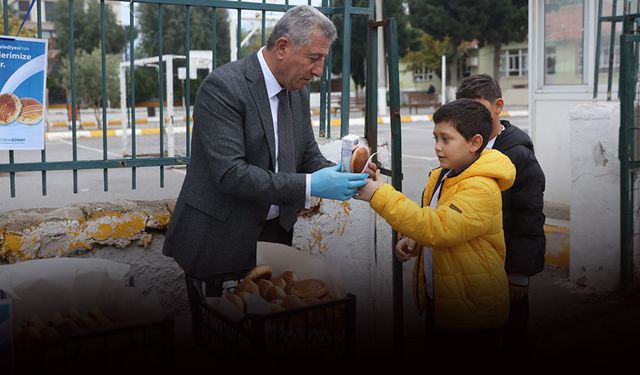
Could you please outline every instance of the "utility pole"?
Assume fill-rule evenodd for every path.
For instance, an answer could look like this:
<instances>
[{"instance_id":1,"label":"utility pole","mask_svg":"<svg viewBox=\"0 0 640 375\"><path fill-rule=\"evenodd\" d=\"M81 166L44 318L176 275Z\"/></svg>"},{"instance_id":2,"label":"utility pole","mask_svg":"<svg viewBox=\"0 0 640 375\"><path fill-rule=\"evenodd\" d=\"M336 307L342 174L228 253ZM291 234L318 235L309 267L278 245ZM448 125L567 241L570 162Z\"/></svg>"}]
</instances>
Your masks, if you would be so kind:
<instances>
[{"instance_id":1,"label":"utility pole","mask_svg":"<svg viewBox=\"0 0 640 375\"><path fill-rule=\"evenodd\" d=\"M387 115L387 91L386 68L384 50L384 32L380 31L379 30L377 43L378 43L378 93L378 115ZM383 19L382 0L376 0L375 9L376 17L376 21L380 21Z\"/></svg>"}]
</instances>

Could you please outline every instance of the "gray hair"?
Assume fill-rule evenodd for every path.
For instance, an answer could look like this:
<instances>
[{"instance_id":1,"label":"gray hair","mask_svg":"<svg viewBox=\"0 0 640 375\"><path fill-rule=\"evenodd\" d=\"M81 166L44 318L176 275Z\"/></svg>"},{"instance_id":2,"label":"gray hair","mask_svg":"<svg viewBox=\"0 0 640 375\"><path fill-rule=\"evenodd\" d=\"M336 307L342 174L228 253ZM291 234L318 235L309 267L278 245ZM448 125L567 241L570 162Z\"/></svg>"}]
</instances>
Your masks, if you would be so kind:
<instances>
[{"instance_id":1,"label":"gray hair","mask_svg":"<svg viewBox=\"0 0 640 375\"><path fill-rule=\"evenodd\" d=\"M300 5L289 9L276 24L267 42L267 49L272 49L280 37L287 37L294 47L299 47L308 44L311 38L312 33L317 30L323 32L325 37L333 43L337 36L336 28L330 19L314 7L306 5Z\"/></svg>"}]
</instances>

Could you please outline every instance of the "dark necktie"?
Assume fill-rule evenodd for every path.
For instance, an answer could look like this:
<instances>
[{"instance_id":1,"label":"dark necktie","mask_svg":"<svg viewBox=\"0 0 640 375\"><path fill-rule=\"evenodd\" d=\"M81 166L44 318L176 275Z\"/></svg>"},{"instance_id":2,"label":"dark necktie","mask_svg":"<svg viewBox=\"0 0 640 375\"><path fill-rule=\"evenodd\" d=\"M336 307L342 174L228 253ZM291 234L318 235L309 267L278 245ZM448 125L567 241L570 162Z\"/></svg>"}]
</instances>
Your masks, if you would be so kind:
<instances>
[{"instance_id":1,"label":"dark necktie","mask_svg":"<svg viewBox=\"0 0 640 375\"><path fill-rule=\"evenodd\" d=\"M278 125L278 169L279 173L296 173L295 162L295 152L291 108L290 108L288 91L284 89L277 94L279 100L278 107L277 121ZM289 231L292 229L297 217L297 211L294 207L280 206L279 223L285 230Z\"/></svg>"}]
</instances>

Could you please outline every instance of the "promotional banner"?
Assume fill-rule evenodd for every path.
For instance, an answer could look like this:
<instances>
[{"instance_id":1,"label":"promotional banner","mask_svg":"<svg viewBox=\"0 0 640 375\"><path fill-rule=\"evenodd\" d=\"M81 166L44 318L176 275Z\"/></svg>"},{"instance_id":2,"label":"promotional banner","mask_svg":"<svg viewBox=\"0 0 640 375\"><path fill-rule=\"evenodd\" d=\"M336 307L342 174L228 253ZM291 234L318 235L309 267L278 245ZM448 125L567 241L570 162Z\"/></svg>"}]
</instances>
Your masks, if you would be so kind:
<instances>
[{"instance_id":1,"label":"promotional banner","mask_svg":"<svg viewBox=\"0 0 640 375\"><path fill-rule=\"evenodd\" d=\"M0 40L0 150L44 150L44 139L46 104L45 94L48 40L2 36Z\"/></svg>"}]
</instances>

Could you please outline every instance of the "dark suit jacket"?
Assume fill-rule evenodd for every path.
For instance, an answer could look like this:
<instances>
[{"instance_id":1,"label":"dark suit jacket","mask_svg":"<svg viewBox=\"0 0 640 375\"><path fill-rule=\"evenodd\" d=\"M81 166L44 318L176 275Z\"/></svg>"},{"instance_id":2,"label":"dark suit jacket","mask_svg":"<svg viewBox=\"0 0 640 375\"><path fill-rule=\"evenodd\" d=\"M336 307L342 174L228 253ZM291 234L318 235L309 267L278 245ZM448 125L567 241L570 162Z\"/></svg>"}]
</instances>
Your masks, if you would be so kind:
<instances>
[{"instance_id":1,"label":"dark suit jacket","mask_svg":"<svg viewBox=\"0 0 640 375\"><path fill-rule=\"evenodd\" d=\"M256 263L256 245L271 204L279 205L281 210L305 208L305 174L332 165L319 151L311 126L308 98L306 90L290 91L295 148L289 151L295 153L296 173L274 173L275 151L275 140L272 117L264 79L256 52L247 57L220 67L209 74L200 87L194 104L194 122L190 164L167 231L163 253L174 258L187 274L196 277L203 277L250 268Z\"/></svg>"}]
</instances>

